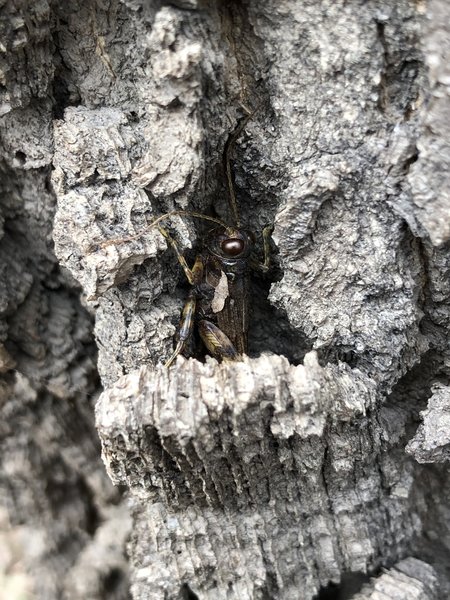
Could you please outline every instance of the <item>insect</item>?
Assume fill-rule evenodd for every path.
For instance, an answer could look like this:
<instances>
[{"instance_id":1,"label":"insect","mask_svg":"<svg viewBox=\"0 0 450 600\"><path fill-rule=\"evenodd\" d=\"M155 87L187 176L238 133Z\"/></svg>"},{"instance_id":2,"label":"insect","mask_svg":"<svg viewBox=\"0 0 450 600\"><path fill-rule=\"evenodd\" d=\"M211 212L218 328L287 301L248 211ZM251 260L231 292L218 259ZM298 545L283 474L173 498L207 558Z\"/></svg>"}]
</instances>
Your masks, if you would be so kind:
<instances>
[{"instance_id":1,"label":"insect","mask_svg":"<svg viewBox=\"0 0 450 600\"><path fill-rule=\"evenodd\" d=\"M172 211L157 218L146 229L156 226L173 250L191 287L181 315L180 323L177 330L175 347L165 366L170 367L178 355L185 352L191 341L195 326L208 352L218 360L239 360L240 356L247 352L247 344L249 321L249 276L252 268L265 272L269 269L271 226L265 227L262 233L264 253L264 258L262 262L255 257L255 236L251 231L242 227L238 210L231 169L231 151L236 141L251 117L252 112L244 118L230 137L226 145L224 156L229 198L229 206L234 224L230 225L217 218L190 211ZM196 256L193 267L189 267L176 242L167 229L160 225L161 221L176 215L193 217L216 223L216 227L210 230L203 241L201 250ZM131 240L142 235L142 232L136 236L131 236L125 240Z\"/></svg>"}]
</instances>

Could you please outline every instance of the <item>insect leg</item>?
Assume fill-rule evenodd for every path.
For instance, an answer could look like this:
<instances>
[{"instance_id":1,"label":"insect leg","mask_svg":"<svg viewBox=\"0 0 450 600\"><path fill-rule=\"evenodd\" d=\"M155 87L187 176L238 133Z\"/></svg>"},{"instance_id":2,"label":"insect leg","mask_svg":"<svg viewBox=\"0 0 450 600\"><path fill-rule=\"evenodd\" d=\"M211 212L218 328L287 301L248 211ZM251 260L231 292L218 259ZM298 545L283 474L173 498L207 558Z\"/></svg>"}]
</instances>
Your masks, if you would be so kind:
<instances>
[{"instance_id":1,"label":"insect leg","mask_svg":"<svg viewBox=\"0 0 450 600\"><path fill-rule=\"evenodd\" d=\"M167 368L171 366L176 358L183 350L193 331L194 318L196 306L196 299L194 290L191 290L189 297L183 308L180 324L177 334L177 344L172 354L166 362L165 367Z\"/></svg>"},{"instance_id":2,"label":"insect leg","mask_svg":"<svg viewBox=\"0 0 450 600\"><path fill-rule=\"evenodd\" d=\"M177 257L178 261L183 269L186 276L190 284L193 285L198 281L198 272L196 278L195 268L200 257L197 257L196 262L193 269L190 269L184 257L181 253L178 247L177 243L167 230L163 228L158 226L158 230L164 237L168 243L173 249Z\"/></svg>"},{"instance_id":3,"label":"insect leg","mask_svg":"<svg viewBox=\"0 0 450 600\"><path fill-rule=\"evenodd\" d=\"M182 313L176 338L177 342L176 346L172 354L166 362L165 367L167 368L171 366L176 358L183 350L192 333L193 329L196 306L196 292L195 288L192 288L189 293L188 299L184 306ZM184 259L179 253L177 248L177 256L183 258L184 263L189 272L192 279L191 283L195 284L200 282L203 274L203 261L201 255L198 255L191 271L188 267Z\"/></svg>"},{"instance_id":4,"label":"insect leg","mask_svg":"<svg viewBox=\"0 0 450 600\"><path fill-rule=\"evenodd\" d=\"M273 231L273 225L265 226L262 233L263 241L264 257L264 261L262 264L264 269L267 270L270 266L271 257L270 256L270 238Z\"/></svg>"},{"instance_id":5,"label":"insect leg","mask_svg":"<svg viewBox=\"0 0 450 600\"><path fill-rule=\"evenodd\" d=\"M229 338L213 322L206 320L200 320L198 323L199 332L202 340L207 348L214 357L218 359L229 360L237 360L239 356L235 348Z\"/></svg>"},{"instance_id":6,"label":"insect leg","mask_svg":"<svg viewBox=\"0 0 450 600\"><path fill-rule=\"evenodd\" d=\"M273 229L273 225L265 226L262 233L263 243L264 257L264 261L262 262L256 260L252 261L252 267L257 269L263 272L267 272L270 266L271 261L270 248L270 239Z\"/></svg>"}]
</instances>

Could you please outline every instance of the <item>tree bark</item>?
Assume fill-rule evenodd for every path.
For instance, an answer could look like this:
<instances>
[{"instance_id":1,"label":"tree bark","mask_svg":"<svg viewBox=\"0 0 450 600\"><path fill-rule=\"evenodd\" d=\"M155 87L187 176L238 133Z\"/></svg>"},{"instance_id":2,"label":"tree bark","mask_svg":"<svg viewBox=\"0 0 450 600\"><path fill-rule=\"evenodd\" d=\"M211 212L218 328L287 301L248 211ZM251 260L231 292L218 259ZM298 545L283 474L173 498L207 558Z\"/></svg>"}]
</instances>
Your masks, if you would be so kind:
<instances>
[{"instance_id":1,"label":"tree bark","mask_svg":"<svg viewBox=\"0 0 450 600\"><path fill-rule=\"evenodd\" d=\"M450 592L449 370L450 272L450 103L449 99L450 11L446 0L354 0L174 1L110 0L59 2L17 0L0 4L5 54L1 64L2 251L2 490L7 508L0 521L9 558L3 567L8 585L28 586L39 598L149 598L353 600L448 599ZM241 221L259 236L265 224L274 224L271 275L252 281L249 356L236 364L180 358L170 370L164 368L188 288L173 251L149 221L174 209L208 213L231 222L222 158L226 141L247 109L255 111L232 155ZM175 218L165 222L190 262L206 230L199 219ZM98 372L104 390L96 405L96 423L107 473L127 499L111 486L100 462L92 405L100 390Z\"/></svg>"}]
</instances>

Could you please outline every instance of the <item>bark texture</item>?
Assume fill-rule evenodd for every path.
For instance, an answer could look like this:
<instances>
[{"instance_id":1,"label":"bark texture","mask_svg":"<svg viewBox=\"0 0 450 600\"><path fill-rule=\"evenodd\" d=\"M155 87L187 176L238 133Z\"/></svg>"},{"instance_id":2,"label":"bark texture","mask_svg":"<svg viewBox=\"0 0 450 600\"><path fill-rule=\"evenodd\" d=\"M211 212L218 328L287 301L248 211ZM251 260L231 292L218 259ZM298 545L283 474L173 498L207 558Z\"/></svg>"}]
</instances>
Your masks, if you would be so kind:
<instances>
[{"instance_id":1,"label":"bark texture","mask_svg":"<svg viewBox=\"0 0 450 600\"><path fill-rule=\"evenodd\" d=\"M80 288L67 272L60 269L53 251L52 232L56 203L50 180L54 149L52 125L57 107L58 48L54 43L57 29L56 8L43 1L33 2L0 2L1 33L0 86L0 192L1 196L0 353L0 594L1 600L73 598L78 600L128 597L127 566L123 547L130 528L128 512L120 504L120 496L108 480L99 457L100 446L94 425L93 404L100 391L96 365L96 349L92 333L93 318L80 302ZM95 554L98 560L86 560L89 555Z\"/></svg>"},{"instance_id":2,"label":"bark texture","mask_svg":"<svg viewBox=\"0 0 450 600\"><path fill-rule=\"evenodd\" d=\"M446 0L285 0L73 1L0 2L5 53L1 62L2 274L2 464L2 488L11 516L5 541L23 531L39 531L19 554L38 598L127 598L125 546L129 528L128 511L101 471L91 405L98 391L96 363L104 389L95 414L107 470L114 483L125 487L131 505L133 524L128 546L132 597L138 600L153 598L299 599L446 600L450 594L449 372L450 270L450 9ZM242 105L258 110L234 150L234 170L242 221L256 233L274 223L272 277L254 281L249 356L234 365L180 358L169 372L159 365L168 355L187 288L173 253L157 230L117 243L144 230L151 219L172 210L210 211L230 220L222 158L225 142L243 113ZM193 219L173 219L170 229L191 260L205 227ZM94 316L98 358L92 335Z\"/></svg>"}]
</instances>

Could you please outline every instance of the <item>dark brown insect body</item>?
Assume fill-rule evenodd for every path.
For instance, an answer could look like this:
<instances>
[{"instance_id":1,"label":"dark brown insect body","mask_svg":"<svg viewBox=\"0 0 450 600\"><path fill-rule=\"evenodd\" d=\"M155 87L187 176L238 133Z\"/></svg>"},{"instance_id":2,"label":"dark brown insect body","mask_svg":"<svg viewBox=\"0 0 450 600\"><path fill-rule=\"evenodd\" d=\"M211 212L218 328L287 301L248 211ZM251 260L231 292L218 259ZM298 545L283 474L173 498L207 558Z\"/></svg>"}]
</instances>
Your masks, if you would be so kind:
<instances>
[{"instance_id":1,"label":"dark brown insect body","mask_svg":"<svg viewBox=\"0 0 450 600\"><path fill-rule=\"evenodd\" d=\"M250 258L253 248L253 240L251 235L245 231L235 230L231 232L232 238L226 237L224 233L216 232L215 243L219 242L221 254L214 254L214 245L208 245L209 256L207 262L206 275L205 279L207 283L211 282L214 286L214 294L211 307L217 319L217 325L229 338L238 354L243 354L247 352L249 297L250 280L249 282Z\"/></svg>"},{"instance_id":2,"label":"dark brown insect body","mask_svg":"<svg viewBox=\"0 0 450 600\"><path fill-rule=\"evenodd\" d=\"M252 265L253 237L250 232L232 227L221 227L209 232L202 251L197 257L194 266L187 275L192 285L188 300L184 308L181 322L177 337L178 341L174 352L166 364L170 366L176 357L187 346L196 321L200 336L209 352L218 359L235 360L241 355L247 352L249 282L249 271Z\"/></svg>"}]
</instances>

